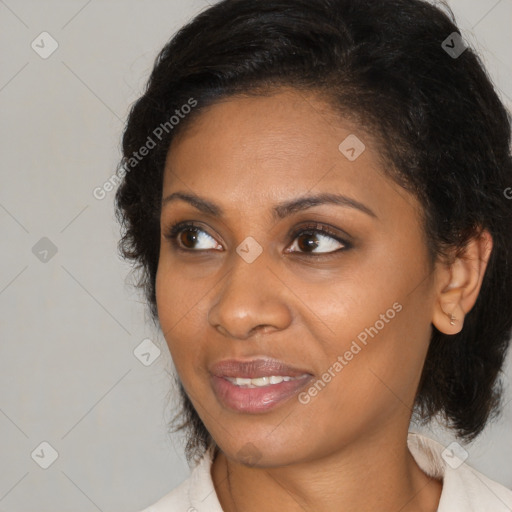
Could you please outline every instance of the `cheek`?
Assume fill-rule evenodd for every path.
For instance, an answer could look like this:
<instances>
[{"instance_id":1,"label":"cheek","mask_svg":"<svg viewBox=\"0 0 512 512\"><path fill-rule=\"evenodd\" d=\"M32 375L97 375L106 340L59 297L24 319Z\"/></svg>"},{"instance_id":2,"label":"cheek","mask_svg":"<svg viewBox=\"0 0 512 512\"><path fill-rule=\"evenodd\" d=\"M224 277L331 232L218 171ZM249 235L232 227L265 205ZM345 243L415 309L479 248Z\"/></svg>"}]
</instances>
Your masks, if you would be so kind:
<instances>
[{"instance_id":1,"label":"cheek","mask_svg":"<svg viewBox=\"0 0 512 512\"><path fill-rule=\"evenodd\" d=\"M399 311L392 309L397 314L387 323L378 317L370 323L358 319L359 325L343 336L330 339L329 346L325 348L325 362L315 381L300 394L298 404L301 420L300 428L304 433L315 431L318 442L328 449L331 444L343 444L365 432L392 421L407 421L413 405L425 353L424 347L408 338L410 321L405 307ZM387 310L383 308L384 316Z\"/></svg>"},{"instance_id":2,"label":"cheek","mask_svg":"<svg viewBox=\"0 0 512 512\"><path fill-rule=\"evenodd\" d=\"M423 260L411 261L404 257L408 252L397 252L380 257L376 254L351 272L350 280L332 283L329 301L323 296L322 301L315 304L323 310L322 318L330 329L316 330L314 337L322 342L324 355L319 371L322 382L330 381L325 387L332 391L318 393L330 407L344 407L348 405L376 404L379 409L383 403L412 404L426 354L431 333L430 305L432 301L429 272ZM311 390L316 397L317 391Z\"/></svg>"},{"instance_id":3,"label":"cheek","mask_svg":"<svg viewBox=\"0 0 512 512\"><path fill-rule=\"evenodd\" d=\"M180 276L180 274L170 269L164 262L159 265L156 278L156 298L159 321L163 335L166 341L173 360L180 377L184 377L190 373L190 369L197 368L198 357L203 353L202 345L206 343L206 337L204 331L204 321L207 313L204 309L204 288L198 285L195 289L193 282Z\"/></svg>"}]
</instances>

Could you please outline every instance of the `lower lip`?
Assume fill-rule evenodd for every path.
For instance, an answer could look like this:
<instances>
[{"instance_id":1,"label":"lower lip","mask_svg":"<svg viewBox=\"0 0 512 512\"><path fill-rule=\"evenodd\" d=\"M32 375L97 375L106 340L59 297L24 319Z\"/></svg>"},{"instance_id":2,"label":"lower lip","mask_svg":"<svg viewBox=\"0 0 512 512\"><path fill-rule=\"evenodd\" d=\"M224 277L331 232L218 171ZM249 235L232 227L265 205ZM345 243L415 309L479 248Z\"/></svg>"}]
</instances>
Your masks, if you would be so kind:
<instances>
[{"instance_id":1,"label":"lower lip","mask_svg":"<svg viewBox=\"0 0 512 512\"><path fill-rule=\"evenodd\" d=\"M260 387L249 388L237 386L224 378L214 375L211 380L213 389L219 401L227 407L240 412L255 413L267 411L281 404L299 392L313 377L311 374L300 378Z\"/></svg>"}]
</instances>

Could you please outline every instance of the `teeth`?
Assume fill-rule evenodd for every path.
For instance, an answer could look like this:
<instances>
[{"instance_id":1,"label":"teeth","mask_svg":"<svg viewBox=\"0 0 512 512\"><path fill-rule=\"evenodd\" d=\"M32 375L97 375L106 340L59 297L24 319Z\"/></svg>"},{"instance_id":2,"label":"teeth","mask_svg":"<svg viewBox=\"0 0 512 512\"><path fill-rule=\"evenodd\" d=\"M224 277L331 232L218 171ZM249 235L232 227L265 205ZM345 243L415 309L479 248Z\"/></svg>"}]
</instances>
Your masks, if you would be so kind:
<instances>
[{"instance_id":1,"label":"teeth","mask_svg":"<svg viewBox=\"0 0 512 512\"><path fill-rule=\"evenodd\" d=\"M258 387L262 387L274 384L278 384L284 381L296 380L303 377L303 375L297 377L283 376L269 376L257 378L240 378L224 377L233 384L242 387L253 388Z\"/></svg>"}]
</instances>

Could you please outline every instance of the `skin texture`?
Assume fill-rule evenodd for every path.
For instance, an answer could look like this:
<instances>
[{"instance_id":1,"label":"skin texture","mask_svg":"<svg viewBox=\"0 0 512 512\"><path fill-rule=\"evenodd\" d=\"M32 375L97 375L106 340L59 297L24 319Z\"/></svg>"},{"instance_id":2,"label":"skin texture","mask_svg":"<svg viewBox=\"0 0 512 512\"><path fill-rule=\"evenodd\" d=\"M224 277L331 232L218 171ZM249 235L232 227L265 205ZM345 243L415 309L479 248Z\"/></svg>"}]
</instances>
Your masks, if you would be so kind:
<instances>
[{"instance_id":1,"label":"skin texture","mask_svg":"<svg viewBox=\"0 0 512 512\"><path fill-rule=\"evenodd\" d=\"M418 201L383 174L376 143L364 129L334 115L329 105L316 95L283 88L268 96L230 98L206 109L171 145L166 164L163 199L175 192L193 193L216 204L225 212L221 217L202 212L184 200L163 202L161 218L162 241L156 283L159 320L178 373L196 410L221 450L212 467L212 478L224 511L399 511L436 511L442 484L424 475L407 450L406 439L414 400L433 325L447 334L457 333L477 297L493 241L486 232L469 244L463 257L430 267ZM264 413L245 413L225 408L211 389L208 368L215 362L230 358L273 357L306 370L318 378L348 350L358 334L374 324L396 302L403 307L309 403L303 404L294 397ZM375 216L345 205L322 204L275 219L271 211L277 203L320 193L340 193L365 205ZM188 242L189 252L179 252L165 234L174 222L192 221L205 232L198 241ZM345 246L325 234L290 236L294 229L309 223L322 223L350 242L344 251L332 252ZM366 146L357 160L349 161L337 147L349 134L355 134ZM250 235L262 247L262 253L249 264L235 250ZM248 466L242 456L249 447L258 455ZM308 249L308 239L320 243L316 250ZM187 244L187 237L182 233L176 239Z\"/></svg>"}]
</instances>

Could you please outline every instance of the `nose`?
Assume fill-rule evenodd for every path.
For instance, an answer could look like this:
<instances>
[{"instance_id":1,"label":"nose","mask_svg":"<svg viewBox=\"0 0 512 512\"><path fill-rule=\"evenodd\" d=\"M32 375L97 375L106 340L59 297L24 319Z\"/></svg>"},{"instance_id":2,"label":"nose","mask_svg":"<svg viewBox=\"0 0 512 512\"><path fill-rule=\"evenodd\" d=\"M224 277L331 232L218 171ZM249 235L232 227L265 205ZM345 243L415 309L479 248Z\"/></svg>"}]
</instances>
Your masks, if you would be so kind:
<instances>
[{"instance_id":1,"label":"nose","mask_svg":"<svg viewBox=\"0 0 512 512\"><path fill-rule=\"evenodd\" d=\"M226 336L239 339L249 339L257 330L267 333L284 329L290 325L292 316L287 299L290 295L290 292L269 265L263 253L253 263L248 263L235 253L232 266L214 297L212 305L208 311L208 321L210 325Z\"/></svg>"}]
</instances>

